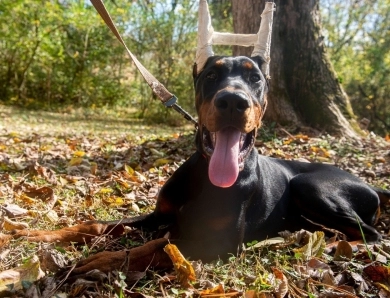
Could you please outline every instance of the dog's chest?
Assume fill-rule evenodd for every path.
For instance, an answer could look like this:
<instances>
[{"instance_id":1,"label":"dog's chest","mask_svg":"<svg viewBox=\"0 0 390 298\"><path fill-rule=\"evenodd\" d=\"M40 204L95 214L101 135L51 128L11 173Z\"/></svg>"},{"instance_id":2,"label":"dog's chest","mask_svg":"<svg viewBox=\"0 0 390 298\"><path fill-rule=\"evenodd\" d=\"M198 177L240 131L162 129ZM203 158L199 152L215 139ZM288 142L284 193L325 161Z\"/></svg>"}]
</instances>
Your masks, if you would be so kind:
<instances>
[{"instance_id":1,"label":"dog's chest","mask_svg":"<svg viewBox=\"0 0 390 298\"><path fill-rule=\"evenodd\" d=\"M239 221L242 205L242 195L234 194L234 190L219 189L218 191L207 189L205 189L197 194L190 198L187 204L186 204L180 208L178 216L178 225L180 228L180 238L197 239L211 238L226 233L231 237L237 232L237 226L239 226Z\"/></svg>"}]
</instances>

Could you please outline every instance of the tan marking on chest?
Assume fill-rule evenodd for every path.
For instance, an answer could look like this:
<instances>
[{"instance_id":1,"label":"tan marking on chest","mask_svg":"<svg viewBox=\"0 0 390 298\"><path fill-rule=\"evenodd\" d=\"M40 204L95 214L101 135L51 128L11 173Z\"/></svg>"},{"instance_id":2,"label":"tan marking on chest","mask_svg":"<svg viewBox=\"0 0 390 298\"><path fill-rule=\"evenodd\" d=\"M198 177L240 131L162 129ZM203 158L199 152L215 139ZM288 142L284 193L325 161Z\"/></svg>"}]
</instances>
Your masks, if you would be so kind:
<instances>
[{"instance_id":1,"label":"tan marking on chest","mask_svg":"<svg viewBox=\"0 0 390 298\"><path fill-rule=\"evenodd\" d=\"M218 231L223 230L231 225L235 218L234 216L224 216L226 217L222 217L214 218L208 221L210 228L211 229L215 231Z\"/></svg>"}]
</instances>

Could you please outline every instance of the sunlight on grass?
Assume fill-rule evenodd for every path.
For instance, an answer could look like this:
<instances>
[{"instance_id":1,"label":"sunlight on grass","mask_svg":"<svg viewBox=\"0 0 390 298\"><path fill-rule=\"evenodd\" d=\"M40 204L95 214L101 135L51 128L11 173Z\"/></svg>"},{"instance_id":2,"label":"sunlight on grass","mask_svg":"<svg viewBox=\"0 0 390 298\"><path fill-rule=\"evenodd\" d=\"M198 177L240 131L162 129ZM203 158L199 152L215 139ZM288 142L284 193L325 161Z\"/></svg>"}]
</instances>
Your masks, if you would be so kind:
<instances>
[{"instance_id":1,"label":"sunlight on grass","mask_svg":"<svg viewBox=\"0 0 390 298\"><path fill-rule=\"evenodd\" d=\"M0 117L2 120L0 123L0 131L10 133L25 133L52 134L81 135L90 134L101 136L105 135L116 136L125 136L129 138L133 138L142 137L146 135L150 137L156 136L157 137L169 136L176 133L179 134L192 131L194 126L188 124L177 127L173 127L163 124L146 124L143 120L134 118L134 111L116 111L108 110L97 112L92 112L86 109L72 110L69 112L60 113L54 112L26 110L21 108L12 107L0 105Z\"/></svg>"}]
</instances>

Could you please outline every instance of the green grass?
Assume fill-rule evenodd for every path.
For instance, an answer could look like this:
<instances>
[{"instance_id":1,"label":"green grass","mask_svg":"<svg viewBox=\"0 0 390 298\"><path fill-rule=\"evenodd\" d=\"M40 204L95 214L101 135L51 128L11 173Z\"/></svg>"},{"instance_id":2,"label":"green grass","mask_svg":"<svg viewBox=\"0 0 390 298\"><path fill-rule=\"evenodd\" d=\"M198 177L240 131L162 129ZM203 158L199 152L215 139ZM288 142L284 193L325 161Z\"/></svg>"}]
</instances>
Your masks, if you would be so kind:
<instances>
[{"instance_id":1,"label":"green grass","mask_svg":"<svg viewBox=\"0 0 390 298\"><path fill-rule=\"evenodd\" d=\"M68 109L61 112L53 112L29 110L10 106L5 106L0 104L0 131L6 131L10 133L23 134L29 133L46 134L86 135L91 134L102 136L127 136L131 138L140 139L146 136L150 137L148 138L169 136L175 133L184 133L193 130L193 126L189 124L184 126L174 127L162 124L148 124L141 119L134 118L135 113L133 109L123 110L113 110L111 109L90 111L83 109ZM176 113L172 110L171 113Z\"/></svg>"}]
</instances>

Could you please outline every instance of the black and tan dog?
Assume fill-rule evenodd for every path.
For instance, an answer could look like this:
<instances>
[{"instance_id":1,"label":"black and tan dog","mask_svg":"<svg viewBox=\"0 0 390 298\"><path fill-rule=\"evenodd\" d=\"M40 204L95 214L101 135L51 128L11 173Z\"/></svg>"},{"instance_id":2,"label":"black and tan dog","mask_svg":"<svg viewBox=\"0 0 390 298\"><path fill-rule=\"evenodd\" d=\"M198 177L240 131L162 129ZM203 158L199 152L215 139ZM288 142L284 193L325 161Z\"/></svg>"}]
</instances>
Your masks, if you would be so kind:
<instances>
[{"instance_id":1,"label":"black and tan dog","mask_svg":"<svg viewBox=\"0 0 390 298\"><path fill-rule=\"evenodd\" d=\"M352 240L361 238L360 225L367 241L378 242L382 236L372 227L379 212L379 197L375 190L352 175L333 166L321 164L281 160L259 155L254 143L266 103L267 82L261 70L262 59L258 57L227 57L216 56L208 58L204 69L194 79L199 126L196 136L197 151L174 173L160 191L155 211L148 215L112 222L95 221L56 231L40 231L20 232L17 236L26 236L33 241L87 241L91 236L105 233L120 234L123 230L123 225L154 231L166 225L170 233L170 242L177 244L184 255L193 259L211 260L237 252L242 243L276 236L279 231L305 228L310 230L319 229L306 219L323 226L341 231ZM73 273L78 274L97 268L103 271L118 270L126 258L129 270L143 271L149 265L160 268L173 266L162 248L169 240L160 238L128 251L99 253L79 263ZM389 192L383 191L380 195L389 196Z\"/></svg>"}]
</instances>

